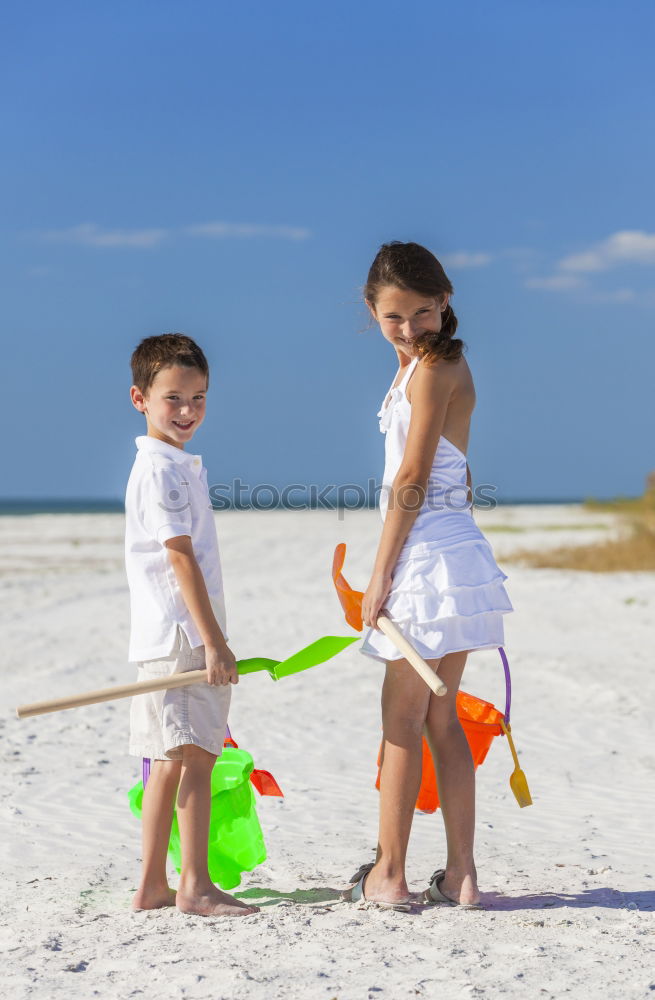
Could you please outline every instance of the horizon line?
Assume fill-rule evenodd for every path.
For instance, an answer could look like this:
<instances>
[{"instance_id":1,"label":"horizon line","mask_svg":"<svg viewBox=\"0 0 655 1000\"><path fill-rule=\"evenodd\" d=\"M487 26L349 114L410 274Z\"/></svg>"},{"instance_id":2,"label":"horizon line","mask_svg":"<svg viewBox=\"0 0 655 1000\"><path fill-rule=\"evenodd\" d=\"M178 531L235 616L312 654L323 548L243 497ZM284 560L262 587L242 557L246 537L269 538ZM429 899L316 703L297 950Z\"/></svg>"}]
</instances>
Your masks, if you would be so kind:
<instances>
[{"instance_id":1,"label":"horizon line","mask_svg":"<svg viewBox=\"0 0 655 1000\"><path fill-rule=\"evenodd\" d=\"M124 513L124 499L116 497L52 497L46 498L24 497L0 497L0 516L31 514ZM497 507L534 505L538 506L583 504L590 501L603 502L617 500L617 494L604 496L547 497L539 496L493 498ZM271 505L248 502L240 503L231 502L226 506L222 506L219 512L237 510L255 510L260 512L268 510L309 510L322 509L319 504L309 504L302 506L281 504ZM345 510L373 510L377 508L377 503L363 502L356 505L336 504L333 509ZM474 505L474 509L480 510L489 509L486 504Z\"/></svg>"}]
</instances>

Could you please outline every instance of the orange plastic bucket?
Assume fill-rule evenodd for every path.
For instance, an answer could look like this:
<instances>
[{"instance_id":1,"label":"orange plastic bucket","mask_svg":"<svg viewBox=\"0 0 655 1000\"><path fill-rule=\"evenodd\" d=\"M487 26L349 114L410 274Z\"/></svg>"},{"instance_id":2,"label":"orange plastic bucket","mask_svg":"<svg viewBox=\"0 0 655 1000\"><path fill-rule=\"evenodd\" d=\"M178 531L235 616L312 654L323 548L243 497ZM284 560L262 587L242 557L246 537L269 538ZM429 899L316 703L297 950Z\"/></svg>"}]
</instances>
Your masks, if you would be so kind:
<instances>
[{"instance_id":1,"label":"orange plastic bucket","mask_svg":"<svg viewBox=\"0 0 655 1000\"><path fill-rule=\"evenodd\" d=\"M511 696L511 682L509 666L504 648L498 647L505 674L506 696L505 714L501 713L490 703L461 691L457 695L457 713L468 741L475 769L485 760L494 737L502 733L501 720L509 727ZM363 594L352 589L343 576L342 572L346 553L346 544L340 543L335 549L332 571L333 580L348 623L358 631L362 631L363 625L361 609ZM437 783L433 761L427 742L423 739L422 781L416 804L417 809L427 812L434 812L439 806ZM382 745L378 757L378 770L376 788L380 788L380 770ZM527 801L519 804L531 804Z\"/></svg>"},{"instance_id":2,"label":"orange plastic bucket","mask_svg":"<svg viewBox=\"0 0 655 1000\"><path fill-rule=\"evenodd\" d=\"M469 744L475 769L482 764L486 757L494 737L500 735L502 731L500 723L504 716L490 703L460 690L457 696L457 714ZM439 807L437 780L432 756L425 737L423 743L422 781L416 803L416 809L425 812L433 812ZM380 770L382 745L378 757L378 773L376 781L376 788L380 788Z\"/></svg>"}]
</instances>

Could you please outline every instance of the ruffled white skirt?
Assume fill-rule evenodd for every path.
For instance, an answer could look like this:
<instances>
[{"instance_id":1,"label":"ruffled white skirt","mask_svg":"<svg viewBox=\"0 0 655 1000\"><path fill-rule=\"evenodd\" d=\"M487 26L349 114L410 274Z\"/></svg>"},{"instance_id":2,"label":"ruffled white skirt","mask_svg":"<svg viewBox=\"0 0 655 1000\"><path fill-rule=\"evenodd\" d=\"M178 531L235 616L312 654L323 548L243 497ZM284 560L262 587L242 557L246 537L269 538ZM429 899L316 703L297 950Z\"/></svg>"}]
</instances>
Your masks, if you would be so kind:
<instances>
[{"instance_id":1,"label":"ruffled white skirt","mask_svg":"<svg viewBox=\"0 0 655 1000\"><path fill-rule=\"evenodd\" d=\"M476 532L477 537L462 539L450 544L424 543L411 547L401 554L395 568L392 586L384 606L385 611L424 659L435 659L454 652L500 647L504 644L503 615L514 610L503 585L507 577L496 564L491 547L482 534ZM385 635L376 629L369 629L360 648L362 653L384 661L401 659L402 655Z\"/></svg>"}]
</instances>

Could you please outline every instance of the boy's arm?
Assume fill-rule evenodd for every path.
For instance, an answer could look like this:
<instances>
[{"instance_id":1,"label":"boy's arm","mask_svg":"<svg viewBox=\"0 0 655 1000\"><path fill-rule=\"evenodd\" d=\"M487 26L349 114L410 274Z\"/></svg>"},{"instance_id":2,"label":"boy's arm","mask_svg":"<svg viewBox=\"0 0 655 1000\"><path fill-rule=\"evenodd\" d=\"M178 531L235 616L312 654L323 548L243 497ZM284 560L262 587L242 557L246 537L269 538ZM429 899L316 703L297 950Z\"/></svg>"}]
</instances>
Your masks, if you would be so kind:
<instances>
[{"instance_id":1,"label":"boy's arm","mask_svg":"<svg viewBox=\"0 0 655 1000\"><path fill-rule=\"evenodd\" d=\"M223 685L229 683L238 684L238 675L235 658L228 646L213 611L203 575L195 557L190 536L183 535L168 539L165 543L183 598L204 643L205 650L208 684Z\"/></svg>"}]
</instances>

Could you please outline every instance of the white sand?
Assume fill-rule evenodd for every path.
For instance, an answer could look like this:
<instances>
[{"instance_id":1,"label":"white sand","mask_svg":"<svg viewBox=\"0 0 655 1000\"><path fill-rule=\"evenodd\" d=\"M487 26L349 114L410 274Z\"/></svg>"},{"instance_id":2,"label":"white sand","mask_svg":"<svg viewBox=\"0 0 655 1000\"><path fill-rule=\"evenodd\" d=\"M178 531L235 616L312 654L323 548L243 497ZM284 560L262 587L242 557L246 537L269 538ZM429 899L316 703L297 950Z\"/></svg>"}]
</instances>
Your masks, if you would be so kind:
<instances>
[{"instance_id":1,"label":"white sand","mask_svg":"<svg viewBox=\"0 0 655 1000\"><path fill-rule=\"evenodd\" d=\"M119 515L1 517L3 642L2 781L2 972L5 996L16 998L116 997L382 1000L409 997L647 997L655 990L653 853L655 752L652 747L654 574L599 575L506 567L516 614L506 617L506 642L514 677L513 731L536 804L520 811L507 785L512 762L505 741L497 739L478 775L477 859L485 910L477 912L437 907L413 916L345 905L335 891L374 850L378 800L373 785L379 730L380 667L351 649L329 664L274 685L267 676L246 677L236 692L231 720L236 739L281 783L287 798L258 800L270 857L238 889L262 905L261 915L232 921L181 916L173 910L134 914L128 909L139 871L139 828L127 808L126 791L138 777L138 762L126 755L127 702L116 702L21 722L12 717L15 704L132 679L127 663L128 599L122 564L122 519ZM238 657L259 654L282 657L322 634L349 634L331 587L329 572L335 542L349 542L346 576L355 587L365 585L379 529L377 513L243 513L219 514L231 640ZM571 507L521 507L478 515L500 559L514 548L596 538L612 520ZM421 889L446 856L439 814L416 817L408 864L412 888ZM503 685L498 656L493 650L471 656L463 688L503 706Z\"/></svg>"}]
</instances>

